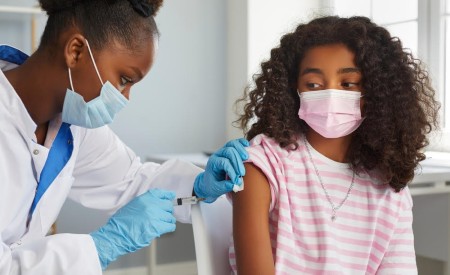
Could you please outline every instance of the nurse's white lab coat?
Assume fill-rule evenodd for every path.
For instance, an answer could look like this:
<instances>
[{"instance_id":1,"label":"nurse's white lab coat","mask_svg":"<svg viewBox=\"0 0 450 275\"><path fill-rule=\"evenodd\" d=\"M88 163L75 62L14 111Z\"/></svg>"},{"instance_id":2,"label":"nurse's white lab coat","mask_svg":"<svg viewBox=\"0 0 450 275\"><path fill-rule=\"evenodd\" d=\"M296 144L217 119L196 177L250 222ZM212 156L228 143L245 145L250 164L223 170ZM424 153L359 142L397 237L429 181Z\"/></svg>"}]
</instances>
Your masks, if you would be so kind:
<instances>
[{"instance_id":1,"label":"nurse's white lab coat","mask_svg":"<svg viewBox=\"0 0 450 275\"><path fill-rule=\"evenodd\" d=\"M192 195L193 181L201 169L189 163L176 160L167 162L162 165L151 163L141 163L139 158L106 126L96 129L86 129L71 125L74 147L71 157L66 165L41 198L27 225L28 217L40 174L47 158L52 141L55 136L61 122L57 119L51 122L45 146L37 145L35 134L36 125L30 117L21 100L0 70L0 275L12 274L79 275L98 274L102 273L95 245L89 234L59 234L46 236L51 226L55 221L65 200L69 197L86 207L104 210L112 213L136 196L145 192L150 188L160 188L175 191L178 197L186 197ZM190 207L176 207L175 215L179 221L185 222L190 220ZM12 64L0 60L0 69L10 68Z\"/></svg>"}]
</instances>

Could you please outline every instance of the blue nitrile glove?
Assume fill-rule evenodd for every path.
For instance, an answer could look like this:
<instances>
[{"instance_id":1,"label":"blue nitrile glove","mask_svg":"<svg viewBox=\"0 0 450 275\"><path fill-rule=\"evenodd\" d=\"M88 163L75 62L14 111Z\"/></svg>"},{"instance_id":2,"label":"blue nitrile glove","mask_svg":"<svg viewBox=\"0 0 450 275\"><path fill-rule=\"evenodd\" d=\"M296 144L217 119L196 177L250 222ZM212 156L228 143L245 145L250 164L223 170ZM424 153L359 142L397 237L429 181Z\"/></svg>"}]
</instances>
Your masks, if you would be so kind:
<instances>
[{"instance_id":1,"label":"blue nitrile glove","mask_svg":"<svg viewBox=\"0 0 450 275\"><path fill-rule=\"evenodd\" d=\"M175 198L175 193L159 189L153 189L135 198L116 212L103 227L91 234L97 249L101 265L103 270L107 267L109 263L115 260L120 256L132 252L149 245L154 238L159 237L163 234L174 231L176 227L175 223L176 219L173 215L173 201Z\"/></svg>"},{"instance_id":2,"label":"blue nitrile glove","mask_svg":"<svg viewBox=\"0 0 450 275\"><path fill-rule=\"evenodd\" d=\"M248 154L244 148L250 145L246 139L239 139L230 141L212 155L208 160L205 171L199 174L196 178L194 184L194 191L198 198L206 198L205 202L213 202L220 196L233 190L235 184L239 186L243 184L241 179L245 174L245 169L243 163L243 161L248 159Z\"/></svg>"}]
</instances>

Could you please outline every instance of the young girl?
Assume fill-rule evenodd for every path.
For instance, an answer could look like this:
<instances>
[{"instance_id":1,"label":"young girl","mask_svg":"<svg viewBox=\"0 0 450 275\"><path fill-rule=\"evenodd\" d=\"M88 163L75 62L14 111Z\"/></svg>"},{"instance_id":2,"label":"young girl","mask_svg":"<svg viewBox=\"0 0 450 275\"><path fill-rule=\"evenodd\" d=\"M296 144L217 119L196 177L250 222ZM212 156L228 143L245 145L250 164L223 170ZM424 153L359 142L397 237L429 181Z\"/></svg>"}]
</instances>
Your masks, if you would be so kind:
<instances>
[{"instance_id":1,"label":"young girl","mask_svg":"<svg viewBox=\"0 0 450 275\"><path fill-rule=\"evenodd\" d=\"M246 165L245 190L233 195L234 244L230 249L230 260L233 270L239 274L417 274L412 227L412 199L407 185L413 178L415 169L424 156L423 149L428 143L426 136L437 123L438 106L426 72L412 55L403 49L399 39L391 37L388 31L363 17L341 18L332 16L320 18L298 26L295 31L282 37L279 47L272 50L270 60L261 64L262 73L255 78L256 87L242 99L248 100L239 121L251 140L250 157ZM255 119L248 130L247 124Z\"/></svg>"}]
</instances>

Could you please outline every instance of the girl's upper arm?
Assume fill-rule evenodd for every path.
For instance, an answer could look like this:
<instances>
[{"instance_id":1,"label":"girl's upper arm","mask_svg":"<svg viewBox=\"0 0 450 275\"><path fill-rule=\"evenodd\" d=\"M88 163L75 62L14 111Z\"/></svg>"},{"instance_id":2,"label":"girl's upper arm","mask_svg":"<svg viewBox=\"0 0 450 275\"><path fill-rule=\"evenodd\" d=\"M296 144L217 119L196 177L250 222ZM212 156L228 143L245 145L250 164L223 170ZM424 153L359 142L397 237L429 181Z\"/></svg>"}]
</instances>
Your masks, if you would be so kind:
<instances>
[{"instance_id":1,"label":"girl's upper arm","mask_svg":"<svg viewBox=\"0 0 450 275\"><path fill-rule=\"evenodd\" d=\"M244 180L245 185L244 190L233 194L233 232L237 269L239 275L254 274L274 274L274 264L269 232L269 210L271 199L271 195L269 183L266 177L260 169L250 163L245 163L246 173Z\"/></svg>"}]
</instances>

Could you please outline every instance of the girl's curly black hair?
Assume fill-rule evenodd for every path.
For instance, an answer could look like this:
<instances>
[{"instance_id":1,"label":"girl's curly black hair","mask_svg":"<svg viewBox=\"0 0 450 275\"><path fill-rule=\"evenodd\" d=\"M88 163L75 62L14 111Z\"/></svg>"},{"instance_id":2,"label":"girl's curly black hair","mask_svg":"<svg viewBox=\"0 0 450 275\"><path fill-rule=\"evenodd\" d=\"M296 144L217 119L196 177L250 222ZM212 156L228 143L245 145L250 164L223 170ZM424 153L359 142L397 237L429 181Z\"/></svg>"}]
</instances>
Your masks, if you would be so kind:
<instances>
[{"instance_id":1,"label":"girl's curly black hair","mask_svg":"<svg viewBox=\"0 0 450 275\"><path fill-rule=\"evenodd\" d=\"M399 39L391 36L387 30L375 24L365 17L342 18L335 16L328 16L315 19L306 24L300 24L294 32L285 35L281 38L279 47L272 49L270 59L261 64L261 73L254 76L256 86L253 90L246 89L244 97L236 103L246 103L238 121L249 140L261 133L274 139L286 150L295 150L298 146L297 141L300 134L305 133L308 128L306 123L298 117L300 102L296 89L300 63L308 49L318 46L332 44L343 44L355 54L355 64L361 70L365 104L363 108L364 122L354 133L347 156L353 169L378 170L386 182L397 192L406 186L413 178L415 169L419 162L425 158L422 149L429 144L426 135L434 128L438 127L438 117L439 103L434 99L435 91L431 86L427 71L423 69L420 61L404 50ZM247 126L256 119L249 129Z\"/></svg>"}]
</instances>

